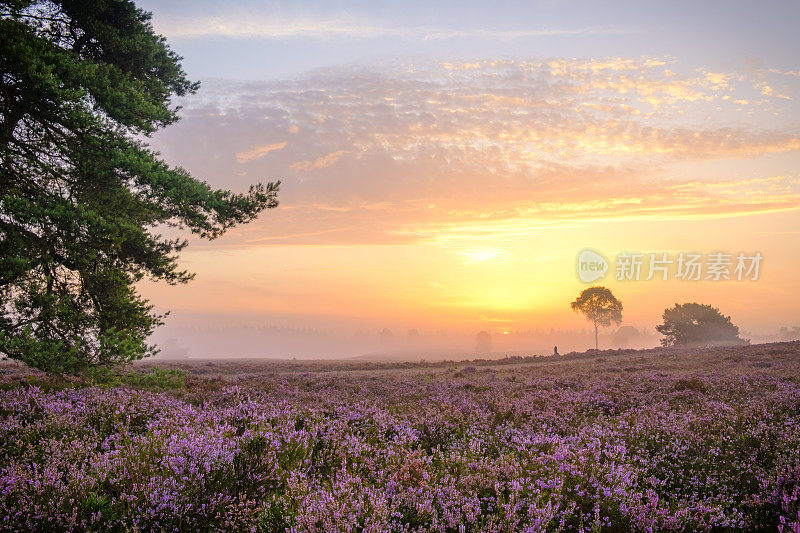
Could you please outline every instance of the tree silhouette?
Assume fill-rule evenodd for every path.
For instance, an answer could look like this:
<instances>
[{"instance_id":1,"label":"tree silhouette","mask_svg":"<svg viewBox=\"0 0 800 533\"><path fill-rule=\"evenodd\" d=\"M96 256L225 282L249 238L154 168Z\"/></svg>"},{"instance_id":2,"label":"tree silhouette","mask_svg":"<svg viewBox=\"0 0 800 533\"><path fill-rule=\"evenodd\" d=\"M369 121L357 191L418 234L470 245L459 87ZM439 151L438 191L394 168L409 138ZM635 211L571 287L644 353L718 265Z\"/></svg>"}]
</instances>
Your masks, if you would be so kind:
<instances>
[{"instance_id":1,"label":"tree silhouette","mask_svg":"<svg viewBox=\"0 0 800 533\"><path fill-rule=\"evenodd\" d=\"M394 339L393 332L388 328L383 328L379 334L379 337L382 344L387 345L392 343Z\"/></svg>"},{"instance_id":2,"label":"tree silhouette","mask_svg":"<svg viewBox=\"0 0 800 533\"><path fill-rule=\"evenodd\" d=\"M253 220L262 210L277 206L278 183L256 184L244 195L215 189L180 168L170 167L144 142L153 132L178 120L174 97L193 94L199 86L186 78L178 57L153 30L149 15L127 0L0 1L0 252L0 353L45 371L74 373L93 365L123 363L155 353L146 340L162 319L138 293L135 285L145 277L172 284L188 282L193 275L179 268L176 254L188 243L174 232L179 227L209 240L218 237L232 226ZM165 227L172 234L166 238L157 231Z\"/></svg>"},{"instance_id":3,"label":"tree silhouette","mask_svg":"<svg viewBox=\"0 0 800 533\"><path fill-rule=\"evenodd\" d=\"M655 327L664 337L660 342L665 346L738 345L750 343L739 337L739 328L732 323L730 317L722 315L718 309L711 306L695 303L685 303L666 309L663 314L663 324Z\"/></svg>"},{"instance_id":4,"label":"tree silhouette","mask_svg":"<svg viewBox=\"0 0 800 533\"><path fill-rule=\"evenodd\" d=\"M491 336L489 332L485 331L480 331L476 337L476 353L483 354L491 354L492 345Z\"/></svg>"},{"instance_id":5,"label":"tree silhouette","mask_svg":"<svg viewBox=\"0 0 800 533\"><path fill-rule=\"evenodd\" d=\"M622 320L622 304L613 294L609 289L601 286L597 286L584 289L575 301L571 302L571 307L574 311L582 313L588 320L593 322L595 333L595 349L598 349L598 326L608 327L613 323L620 324Z\"/></svg>"},{"instance_id":6,"label":"tree silhouette","mask_svg":"<svg viewBox=\"0 0 800 533\"><path fill-rule=\"evenodd\" d=\"M632 343L638 340L641 336L639 330L632 326L622 326L613 335L613 342L616 347L621 348L630 347Z\"/></svg>"}]
</instances>

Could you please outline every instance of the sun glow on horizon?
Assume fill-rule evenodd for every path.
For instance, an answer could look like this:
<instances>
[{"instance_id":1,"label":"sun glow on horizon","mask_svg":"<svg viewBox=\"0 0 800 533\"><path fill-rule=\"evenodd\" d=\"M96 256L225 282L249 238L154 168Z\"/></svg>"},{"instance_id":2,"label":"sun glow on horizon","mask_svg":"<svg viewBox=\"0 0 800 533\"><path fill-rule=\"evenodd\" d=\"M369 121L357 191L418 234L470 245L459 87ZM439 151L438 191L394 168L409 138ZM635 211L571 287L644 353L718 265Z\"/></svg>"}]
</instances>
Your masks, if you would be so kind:
<instances>
[{"instance_id":1,"label":"sun glow on horizon","mask_svg":"<svg viewBox=\"0 0 800 533\"><path fill-rule=\"evenodd\" d=\"M180 313L209 312L271 323L333 324L345 319L350 327L476 331L492 327L502 336L521 329L585 328L584 321L567 306L584 286L576 277L575 256L588 247L612 256L620 252L739 251L764 253L765 269L759 284L655 282L626 283L615 280L613 271L597 283L609 286L624 303L624 324L651 329L666 306L689 299L720 305L746 329L773 329L797 307L783 288L798 286L791 267L800 261L800 139L796 127L800 113L795 100L780 97L800 93L800 77L766 68L725 72L667 57L612 57L589 59L518 59L459 62L388 63L369 67L370 76L346 66L289 82L213 83L195 106L188 99L183 121L169 130L171 137L156 137L165 152L199 175L234 175L243 185L262 175L284 175L280 207L210 245L186 249L184 262L199 275L189 288L146 287L146 295Z\"/></svg>"}]
</instances>

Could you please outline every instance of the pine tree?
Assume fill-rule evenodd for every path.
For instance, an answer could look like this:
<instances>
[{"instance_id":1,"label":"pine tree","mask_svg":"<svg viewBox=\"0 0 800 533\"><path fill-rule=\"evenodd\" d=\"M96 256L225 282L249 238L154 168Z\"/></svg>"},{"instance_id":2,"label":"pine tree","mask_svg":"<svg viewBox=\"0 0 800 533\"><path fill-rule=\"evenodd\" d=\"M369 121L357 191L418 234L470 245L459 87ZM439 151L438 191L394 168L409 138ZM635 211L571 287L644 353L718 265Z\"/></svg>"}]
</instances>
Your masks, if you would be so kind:
<instances>
[{"instance_id":1,"label":"pine tree","mask_svg":"<svg viewBox=\"0 0 800 533\"><path fill-rule=\"evenodd\" d=\"M158 227L178 227L210 240L220 236L231 226L253 220L262 210L276 206L279 182L253 185L245 195L214 189L182 169L169 167L142 139L179 118L173 98L193 94L199 86L186 78L178 57L152 29L150 15L126 0L88 0L46 2L0 1L0 158L0 353L45 371L74 373L93 365L110 365L138 359L155 352L146 339L162 319L136 291L135 284L146 276L172 284L188 282L193 275L177 267L177 254L188 242L182 238L167 238L156 232Z\"/></svg>"}]
</instances>

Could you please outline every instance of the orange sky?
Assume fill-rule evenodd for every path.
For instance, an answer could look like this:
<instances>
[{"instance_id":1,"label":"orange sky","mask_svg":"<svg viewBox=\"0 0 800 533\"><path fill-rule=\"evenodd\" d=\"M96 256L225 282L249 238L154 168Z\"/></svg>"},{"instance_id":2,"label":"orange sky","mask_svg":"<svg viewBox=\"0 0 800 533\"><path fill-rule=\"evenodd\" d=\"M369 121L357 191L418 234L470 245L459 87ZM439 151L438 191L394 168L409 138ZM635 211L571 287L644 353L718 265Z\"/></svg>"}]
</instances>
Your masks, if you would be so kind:
<instances>
[{"instance_id":1,"label":"orange sky","mask_svg":"<svg viewBox=\"0 0 800 533\"><path fill-rule=\"evenodd\" d=\"M217 186L242 190L253 181L282 179L279 208L211 243L194 243L182 255L182 263L198 276L186 287L142 285L142 292L161 308L172 309L171 327L222 323L376 331L386 326L395 330L509 331L556 327L568 329L587 326L567 305L586 285L576 277L576 255L586 247L602 252L611 262L619 252L761 253L764 257L758 281L615 281L613 270L603 281L624 302L624 324L652 329L664 308L677 302L696 301L717 305L747 332L775 333L780 325L800 325L797 270L800 263L800 138L798 131L798 72L766 67L714 69L669 57L615 57L611 58L392 62L369 66L332 68L288 81L254 82L212 81L184 104L183 121L157 134L152 143L169 160Z\"/></svg>"}]
</instances>

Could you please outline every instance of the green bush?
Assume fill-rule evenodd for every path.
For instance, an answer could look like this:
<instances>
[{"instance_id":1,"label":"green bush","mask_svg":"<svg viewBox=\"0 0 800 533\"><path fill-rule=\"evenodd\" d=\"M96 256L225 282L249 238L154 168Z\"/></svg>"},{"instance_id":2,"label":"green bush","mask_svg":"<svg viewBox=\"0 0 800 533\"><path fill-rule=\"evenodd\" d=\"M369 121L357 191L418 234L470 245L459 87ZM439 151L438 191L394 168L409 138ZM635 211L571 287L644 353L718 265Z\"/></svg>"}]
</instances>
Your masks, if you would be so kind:
<instances>
[{"instance_id":1,"label":"green bush","mask_svg":"<svg viewBox=\"0 0 800 533\"><path fill-rule=\"evenodd\" d=\"M82 375L89 384L106 388L121 386L127 386L139 389L164 390L175 390L185 388L186 372L178 369L165 369L155 366L148 372L140 372L133 370L123 372L107 368L91 368Z\"/></svg>"}]
</instances>

